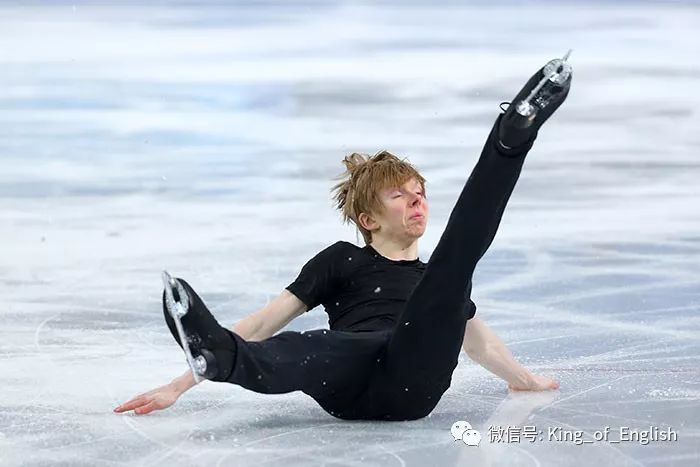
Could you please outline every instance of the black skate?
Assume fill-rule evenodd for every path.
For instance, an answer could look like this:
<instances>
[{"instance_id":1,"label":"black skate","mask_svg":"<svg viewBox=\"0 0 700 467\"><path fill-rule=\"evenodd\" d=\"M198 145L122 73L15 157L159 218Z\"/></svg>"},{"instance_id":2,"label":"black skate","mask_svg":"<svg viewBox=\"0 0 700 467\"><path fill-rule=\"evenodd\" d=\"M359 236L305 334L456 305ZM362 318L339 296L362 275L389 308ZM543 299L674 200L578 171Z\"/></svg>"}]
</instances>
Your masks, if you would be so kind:
<instances>
[{"instance_id":1,"label":"black skate","mask_svg":"<svg viewBox=\"0 0 700 467\"><path fill-rule=\"evenodd\" d=\"M542 125L566 99L570 89L572 77L572 67L567 61L571 51L570 49L563 58L552 60L534 74L510 104L502 118L499 127L499 142L504 148L509 149L522 145L533 139Z\"/></svg>"},{"instance_id":2,"label":"black skate","mask_svg":"<svg viewBox=\"0 0 700 467\"><path fill-rule=\"evenodd\" d=\"M164 316L169 329L174 338L184 351L188 364L191 368L194 379L197 383L204 379L219 381L225 380L232 371L236 345L235 340L225 328L221 327L192 288L183 279L173 278L164 270L162 276L164 286L163 301Z\"/></svg>"}]
</instances>

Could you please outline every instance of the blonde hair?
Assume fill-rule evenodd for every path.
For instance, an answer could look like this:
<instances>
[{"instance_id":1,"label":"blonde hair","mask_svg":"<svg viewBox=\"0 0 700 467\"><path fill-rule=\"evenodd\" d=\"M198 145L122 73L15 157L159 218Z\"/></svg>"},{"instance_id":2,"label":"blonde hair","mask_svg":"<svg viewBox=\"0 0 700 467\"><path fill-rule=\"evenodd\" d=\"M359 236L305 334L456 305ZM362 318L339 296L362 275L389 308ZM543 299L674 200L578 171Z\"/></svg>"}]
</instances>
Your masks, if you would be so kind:
<instances>
[{"instance_id":1,"label":"blonde hair","mask_svg":"<svg viewBox=\"0 0 700 467\"><path fill-rule=\"evenodd\" d=\"M400 159L390 152L383 150L370 157L366 154L358 153L353 153L345 157L342 161L346 168L344 173L334 179L343 179L331 189L335 203L335 207L341 211L344 223L353 223L361 233L366 244L371 243L372 237L370 231L362 227L358 219L361 213L383 213L384 206L379 196L380 191L386 188L399 187L413 178L420 184L425 197L425 179L420 174L409 162Z\"/></svg>"}]
</instances>

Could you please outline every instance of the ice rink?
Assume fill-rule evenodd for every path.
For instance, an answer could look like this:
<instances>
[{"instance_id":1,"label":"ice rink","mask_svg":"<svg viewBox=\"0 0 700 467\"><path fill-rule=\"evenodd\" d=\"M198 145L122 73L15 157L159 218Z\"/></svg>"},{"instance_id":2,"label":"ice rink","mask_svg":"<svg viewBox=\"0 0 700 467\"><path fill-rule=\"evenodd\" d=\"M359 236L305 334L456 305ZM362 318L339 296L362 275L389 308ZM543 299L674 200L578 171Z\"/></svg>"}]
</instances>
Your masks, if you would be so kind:
<instances>
[{"instance_id":1,"label":"ice rink","mask_svg":"<svg viewBox=\"0 0 700 467\"><path fill-rule=\"evenodd\" d=\"M700 5L687 2L536 3L516 7L508 3L356 2L276 2L137 3L3 3L0 7L0 284L0 465L407 466L689 466L700 464L700 82ZM528 158L493 245L477 267L472 296L479 316L501 336L518 360L534 372L560 380L559 391L508 393L506 383L462 354L451 386L429 418L406 422L351 422L334 419L301 392L265 396L228 384L205 382L188 392L171 408L144 416L112 413L114 406L183 374L185 359L165 326L160 306L162 268L190 281L222 323L230 326L276 297L314 254L339 239L364 244L333 209L329 192L348 152L387 149L413 162L426 178L431 217L419 247L420 258L427 262L503 101L509 101L538 68L571 48L574 77L570 97L542 131ZM319 307L293 321L287 330L327 328L327 314ZM483 435L478 447L454 440L449 428L462 419ZM620 440L623 430L675 432L676 440ZM498 426L517 428L498 440ZM564 432L578 434L576 440L560 439ZM526 440L531 426L542 434ZM608 427L609 439L595 440Z\"/></svg>"}]
</instances>

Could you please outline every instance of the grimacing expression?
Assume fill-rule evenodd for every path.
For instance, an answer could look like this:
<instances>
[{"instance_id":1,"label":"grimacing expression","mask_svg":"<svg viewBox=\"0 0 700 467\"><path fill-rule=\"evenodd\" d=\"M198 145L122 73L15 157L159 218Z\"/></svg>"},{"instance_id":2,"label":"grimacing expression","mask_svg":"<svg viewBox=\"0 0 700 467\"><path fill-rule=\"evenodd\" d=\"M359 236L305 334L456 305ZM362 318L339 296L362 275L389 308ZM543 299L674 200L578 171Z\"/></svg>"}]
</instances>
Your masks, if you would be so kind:
<instances>
[{"instance_id":1,"label":"grimacing expression","mask_svg":"<svg viewBox=\"0 0 700 467\"><path fill-rule=\"evenodd\" d=\"M422 236L426 228L429 211L429 206L419 182L413 178L400 187L388 188L380 191L379 196L385 210L380 214L373 216L376 221L381 226L381 230L385 235L396 238L418 238Z\"/></svg>"}]
</instances>

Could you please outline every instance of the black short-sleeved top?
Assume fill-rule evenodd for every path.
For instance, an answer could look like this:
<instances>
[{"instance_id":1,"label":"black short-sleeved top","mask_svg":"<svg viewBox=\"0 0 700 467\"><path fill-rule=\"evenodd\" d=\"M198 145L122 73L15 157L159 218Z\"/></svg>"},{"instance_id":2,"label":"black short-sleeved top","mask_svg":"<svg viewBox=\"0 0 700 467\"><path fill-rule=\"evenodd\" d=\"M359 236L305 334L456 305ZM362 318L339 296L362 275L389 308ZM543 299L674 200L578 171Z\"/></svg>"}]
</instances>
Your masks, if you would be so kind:
<instances>
[{"instance_id":1,"label":"black short-sleeved top","mask_svg":"<svg viewBox=\"0 0 700 467\"><path fill-rule=\"evenodd\" d=\"M384 257L371 246L359 247L347 241L339 241L321 251L304 265L298 277L286 288L306 304L309 311L322 303L328 315L330 329L346 331L372 331L389 329L394 327L410 295L425 271L427 264L418 259L412 260L394 260ZM467 307L472 307L471 314L475 313L475 305L468 299Z\"/></svg>"}]
</instances>

